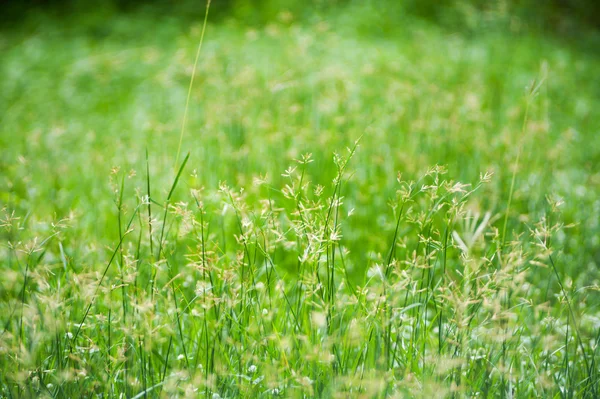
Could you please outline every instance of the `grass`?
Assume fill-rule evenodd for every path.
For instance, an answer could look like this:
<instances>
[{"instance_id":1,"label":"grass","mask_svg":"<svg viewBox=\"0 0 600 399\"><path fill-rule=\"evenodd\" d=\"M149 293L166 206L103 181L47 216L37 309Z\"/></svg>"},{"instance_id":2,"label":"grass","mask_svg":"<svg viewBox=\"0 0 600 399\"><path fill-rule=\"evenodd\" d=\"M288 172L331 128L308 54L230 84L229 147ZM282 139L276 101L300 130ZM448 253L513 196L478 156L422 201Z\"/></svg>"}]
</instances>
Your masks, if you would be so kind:
<instances>
[{"instance_id":1,"label":"grass","mask_svg":"<svg viewBox=\"0 0 600 399\"><path fill-rule=\"evenodd\" d=\"M600 105L599 57L584 50L595 34L576 43L531 31L517 23L458 33L405 15L397 25L372 8L356 3L303 18L285 11L264 26L252 26L227 17L203 25L204 9L192 23L183 15L158 15L150 7L124 13L67 14L59 19L46 12L33 12L20 26L0 31L0 149L2 228L0 306L0 397L347 397L598 397L600 328L599 287L600 242L599 207L600 120L593 113Z\"/></svg>"}]
</instances>

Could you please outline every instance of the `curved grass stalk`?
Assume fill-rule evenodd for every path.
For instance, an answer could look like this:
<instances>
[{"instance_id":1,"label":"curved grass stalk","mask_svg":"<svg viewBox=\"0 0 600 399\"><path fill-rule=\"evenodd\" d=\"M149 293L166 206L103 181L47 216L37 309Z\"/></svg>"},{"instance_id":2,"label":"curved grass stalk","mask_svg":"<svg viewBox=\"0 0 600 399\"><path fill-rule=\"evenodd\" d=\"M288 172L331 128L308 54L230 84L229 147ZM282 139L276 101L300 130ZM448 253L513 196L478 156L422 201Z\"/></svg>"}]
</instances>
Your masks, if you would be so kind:
<instances>
[{"instance_id":1,"label":"curved grass stalk","mask_svg":"<svg viewBox=\"0 0 600 399\"><path fill-rule=\"evenodd\" d=\"M190 81L188 88L186 101L182 123L181 128L176 159L174 165L175 170L178 164L186 125L190 99L197 66L202 46L207 23L208 16L211 0L207 0L207 3L204 20L199 43L196 54L194 64Z\"/></svg>"}]
</instances>

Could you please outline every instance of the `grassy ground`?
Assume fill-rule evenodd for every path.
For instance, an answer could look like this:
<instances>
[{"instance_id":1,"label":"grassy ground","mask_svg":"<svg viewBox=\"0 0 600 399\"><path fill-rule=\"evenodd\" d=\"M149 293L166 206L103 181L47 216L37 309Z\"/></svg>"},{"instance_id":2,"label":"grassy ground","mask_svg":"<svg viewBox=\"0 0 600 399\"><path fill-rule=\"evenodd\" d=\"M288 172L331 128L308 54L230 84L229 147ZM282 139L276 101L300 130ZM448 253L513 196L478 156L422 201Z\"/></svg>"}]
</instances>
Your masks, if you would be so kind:
<instances>
[{"instance_id":1,"label":"grassy ground","mask_svg":"<svg viewBox=\"0 0 600 399\"><path fill-rule=\"evenodd\" d=\"M56 17L38 11L17 27L0 31L0 196L2 228L0 299L0 397L115 397L196 396L223 397L382 396L593 397L600 395L599 376L600 304L598 267L600 263L600 118L600 55L584 49L593 38L571 42L525 29L518 23L455 32L404 15L398 22L366 6L355 5L307 18L284 12L264 26L251 26L225 18L209 23L195 75L180 155L178 149L186 99L203 20L142 10Z\"/></svg>"}]
</instances>

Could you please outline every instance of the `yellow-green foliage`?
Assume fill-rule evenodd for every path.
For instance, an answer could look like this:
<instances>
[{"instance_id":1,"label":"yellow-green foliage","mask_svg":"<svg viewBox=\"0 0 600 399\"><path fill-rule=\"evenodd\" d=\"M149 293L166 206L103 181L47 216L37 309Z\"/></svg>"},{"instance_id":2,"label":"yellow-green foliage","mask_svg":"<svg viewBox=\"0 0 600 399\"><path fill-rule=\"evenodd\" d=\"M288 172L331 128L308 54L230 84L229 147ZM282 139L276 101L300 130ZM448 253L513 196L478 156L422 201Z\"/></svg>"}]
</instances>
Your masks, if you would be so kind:
<instances>
[{"instance_id":1,"label":"yellow-green foliage","mask_svg":"<svg viewBox=\"0 0 600 399\"><path fill-rule=\"evenodd\" d=\"M594 38L578 43L535 35L516 23L485 30L488 14L475 14L477 30L453 31L404 15L396 25L379 26L372 7L356 2L303 17L284 9L263 25L248 25L228 16L208 23L191 91L181 154L177 155L186 98L203 23L177 14L159 15L145 8L123 14L76 14L57 18L42 12L32 13L19 28L0 30L0 262L0 397L490 397L597 397L600 325L598 267L600 263L600 139L599 55L583 50Z\"/></svg>"}]
</instances>

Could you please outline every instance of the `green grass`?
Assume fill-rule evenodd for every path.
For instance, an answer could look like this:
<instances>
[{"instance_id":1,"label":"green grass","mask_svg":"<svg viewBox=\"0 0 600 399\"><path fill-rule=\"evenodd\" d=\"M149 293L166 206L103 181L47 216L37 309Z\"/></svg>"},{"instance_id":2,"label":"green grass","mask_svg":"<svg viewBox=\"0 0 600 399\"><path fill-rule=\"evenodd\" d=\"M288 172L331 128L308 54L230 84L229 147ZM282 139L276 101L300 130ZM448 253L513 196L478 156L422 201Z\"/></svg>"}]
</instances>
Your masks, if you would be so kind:
<instances>
[{"instance_id":1,"label":"green grass","mask_svg":"<svg viewBox=\"0 0 600 399\"><path fill-rule=\"evenodd\" d=\"M209 19L190 95L180 155L179 140L205 10L196 19L146 8L125 13L69 14L32 13L21 25L0 31L0 203L2 207L0 261L0 397L336 397L598 397L600 326L600 172L600 118L600 56L584 49L598 38L593 31L575 43L513 24L486 25L490 15L473 15L481 25L475 30L454 31L405 15L395 24L393 18L358 3L302 17L284 12L264 26L251 26L230 18Z\"/></svg>"}]
</instances>

